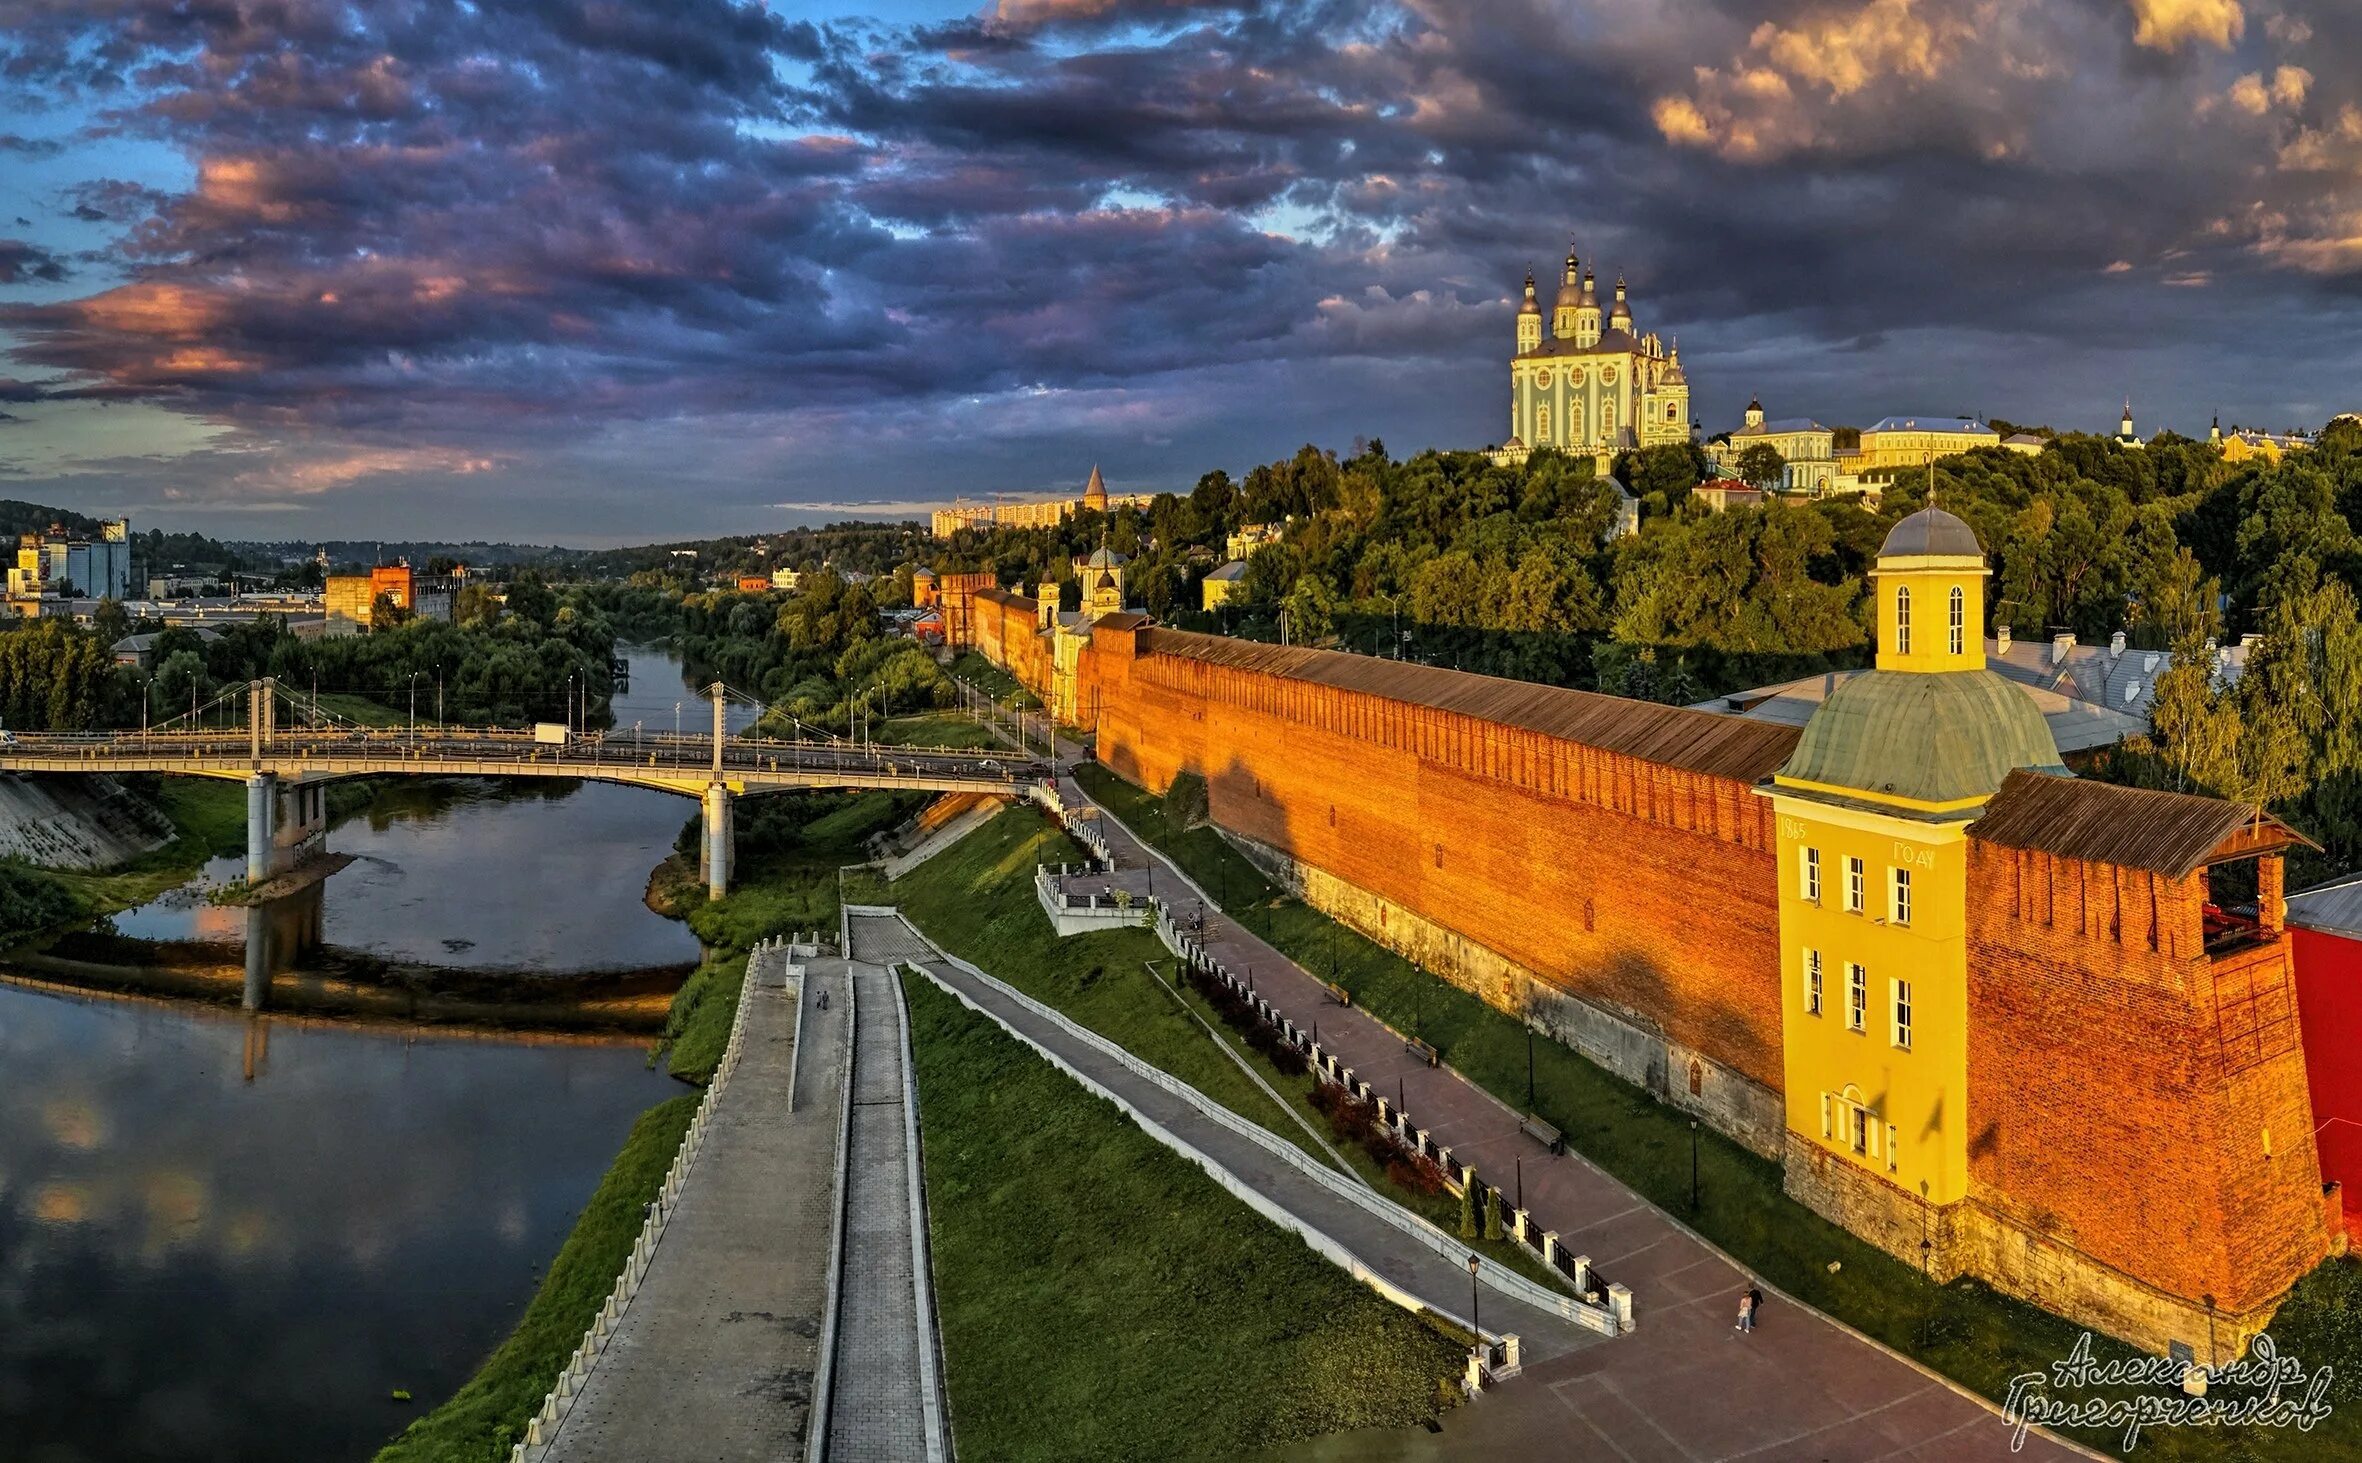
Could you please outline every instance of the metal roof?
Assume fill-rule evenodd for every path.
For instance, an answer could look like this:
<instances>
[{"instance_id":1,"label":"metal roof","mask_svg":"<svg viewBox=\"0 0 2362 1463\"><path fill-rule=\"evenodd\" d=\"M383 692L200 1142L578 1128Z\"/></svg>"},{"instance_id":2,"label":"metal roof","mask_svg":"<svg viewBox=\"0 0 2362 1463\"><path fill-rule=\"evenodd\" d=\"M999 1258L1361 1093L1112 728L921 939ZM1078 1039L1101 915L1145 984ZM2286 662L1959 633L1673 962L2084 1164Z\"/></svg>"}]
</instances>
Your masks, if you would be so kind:
<instances>
[{"instance_id":1,"label":"metal roof","mask_svg":"<svg viewBox=\"0 0 2362 1463\"><path fill-rule=\"evenodd\" d=\"M1995 845L2032 850L2082 861L2115 864L2180 879L2209 862L2243 831L2253 834L2236 853L2262 852L2310 841L2258 806L2213 798L2013 771L1969 831L1970 837Z\"/></svg>"},{"instance_id":2,"label":"metal roof","mask_svg":"<svg viewBox=\"0 0 2362 1463\"><path fill-rule=\"evenodd\" d=\"M1890 530L1879 551L1879 559L1896 556L1982 557L1983 549L1974 532L1966 522L1941 508L1930 506L1903 518Z\"/></svg>"},{"instance_id":3,"label":"metal roof","mask_svg":"<svg viewBox=\"0 0 2362 1463\"><path fill-rule=\"evenodd\" d=\"M1119 611L1101 617L1093 623L1095 628L1101 627L1116 631L1129 631L1141 629L1152 622L1148 615L1133 611Z\"/></svg>"},{"instance_id":4,"label":"metal roof","mask_svg":"<svg viewBox=\"0 0 2362 1463\"><path fill-rule=\"evenodd\" d=\"M1209 573L1206 578L1219 581L1233 581L1242 578L1247 568L1246 560L1241 559L1229 561Z\"/></svg>"},{"instance_id":5,"label":"metal roof","mask_svg":"<svg viewBox=\"0 0 2362 1463\"><path fill-rule=\"evenodd\" d=\"M1987 423L1971 418L1919 417L1890 416L1863 430L1871 432L1912 431L1990 434L1998 438L1998 434Z\"/></svg>"},{"instance_id":6,"label":"metal roof","mask_svg":"<svg viewBox=\"0 0 2362 1463\"><path fill-rule=\"evenodd\" d=\"M2114 746L2126 738L2149 730L2146 718L2080 699L2065 689L2026 681L2010 675L2007 667L1996 663L1989 667L2019 686L2042 715L2061 754ZM1849 670L1823 673L1788 683L1737 692L1694 705L1694 709L1801 727L1838 688L1866 671Z\"/></svg>"},{"instance_id":7,"label":"metal roof","mask_svg":"<svg viewBox=\"0 0 2362 1463\"><path fill-rule=\"evenodd\" d=\"M1872 670L1840 685L1806 724L1794 754L1779 771L1783 778L1937 805L1992 796L2014 768L2065 770L2046 721L2022 688L1988 671L1914 672Z\"/></svg>"},{"instance_id":8,"label":"metal roof","mask_svg":"<svg viewBox=\"0 0 2362 1463\"><path fill-rule=\"evenodd\" d=\"M1496 722L1687 771L1755 783L1770 775L1791 753L1798 739L1794 729L1600 694L1340 652L1271 645L1162 628L1141 631L1138 650L1321 685Z\"/></svg>"},{"instance_id":9,"label":"metal roof","mask_svg":"<svg viewBox=\"0 0 2362 1463\"><path fill-rule=\"evenodd\" d=\"M2328 884L2286 896L2286 921L2291 926L2362 938L2362 876Z\"/></svg>"}]
</instances>

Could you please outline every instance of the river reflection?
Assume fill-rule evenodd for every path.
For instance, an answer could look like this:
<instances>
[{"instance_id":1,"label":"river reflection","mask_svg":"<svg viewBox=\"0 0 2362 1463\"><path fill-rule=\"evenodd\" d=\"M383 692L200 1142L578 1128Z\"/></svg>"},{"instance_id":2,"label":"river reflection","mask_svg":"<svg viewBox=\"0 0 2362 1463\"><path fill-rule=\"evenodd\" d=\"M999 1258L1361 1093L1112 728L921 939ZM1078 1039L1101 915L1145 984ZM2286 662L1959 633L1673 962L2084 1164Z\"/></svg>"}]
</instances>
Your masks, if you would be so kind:
<instances>
[{"instance_id":1,"label":"river reflection","mask_svg":"<svg viewBox=\"0 0 2362 1463\"><path fill-rule=\"evenodd\" d=\"M35 1463L87 1460L358 1460L415 1414L455 1390L513 1323L639 1110L680 1088L649 1068L638 1045L526 1044L316 1025L141 1002L89 1000L3 986L0 993L0 1369L0 1455ZM393 1387L416 1394L416 1407L387 1400Z\"/></svg>"},{"instance_id":2,"label":"river reflection","mask_svg":"<svg viewBox=\"0 0 2362 1463\"><path fill-rule=\"evenodd\" d=\"M535 1042L307 1022L193 1004L89 999L0 984L0 1460L10 1463L356 1460L460 1385L512 1326L639 1111L682 1088L647 1066L644 1043ZM194 883L112 921L117 934L251 949L247 1004L267 1006L266 978L333 946L396 961L484 970L598 971L693 963L695 937L643 907L643 882L697 806L686 799L605 784L389 781L368 808L331 831L329 847L356 860L324 883L256 910L209 903L206 888L242 874L242 859L218 860ZM667 730L676 698L689 728L710 724L668 657L639 651L617 718Z\"/></svg>"}]
</instances>

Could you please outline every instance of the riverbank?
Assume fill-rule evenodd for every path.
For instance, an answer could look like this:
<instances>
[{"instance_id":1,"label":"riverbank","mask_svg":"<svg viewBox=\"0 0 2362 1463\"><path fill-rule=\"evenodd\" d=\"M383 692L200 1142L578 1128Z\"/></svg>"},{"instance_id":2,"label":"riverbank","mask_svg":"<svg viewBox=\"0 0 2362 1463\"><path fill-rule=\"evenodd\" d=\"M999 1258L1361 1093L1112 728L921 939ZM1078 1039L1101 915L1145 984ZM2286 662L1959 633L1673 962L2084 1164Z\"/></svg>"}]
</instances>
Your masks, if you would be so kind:
<instances>
[{"instance_id":1,"label":"riverbank","mask_svg":"<svg viewBox=\"0 0 2362 1463\"><path fill-rule=\"evenodd\" d=\"M36 948L12 950L0 980L121 996L139 996L237 1008L259 993L259 1008L272 1013L409 1025L453 1025L513 1032L598 1032L647 1036L661 1031L673 996L687 976L687 965L555 976L540 972L460 969L388 960L339 949L314 953L314 969L274 971L262 992L251 992L242 950L208 943L136 941L101 933L79 933Z\"/></svg>"},{"instance_id":2,"label":"riverbank","mask_svg":"<svg viewBox=\"0 0 2362 1463\"><path fill-rule=\"evenodd\" d=\"M682 1094L644 1112L577 1221L513 1332L453 1397L413 1423L375 1455L375 1463L479 1463L507 1458L611 1289L640 1230L645 1206L652 1200L696 1110L697 1097Z\"/></svg>"},{"instance_id":3,"label":"riverbank","mask_svg":"<svg viewBox=\"0 0 2362 1463\"><path fill-rule=\"evenodd\" d=\"M683 847L651 873L646 894L649 909L684 922L699 939L706 955L673 997L660 1045L674 1076L702 1085L720 1060L744 975L747 953L763 938L805 930L834 931L838 922L840 869L866 860L868 840L903 823L928 802L927 795L875 791L852 794L778 794L744 803L739 811L734 886L722 900L708 900L693 851L697 819L684 830Z\"/></svg>"}]
</instances>

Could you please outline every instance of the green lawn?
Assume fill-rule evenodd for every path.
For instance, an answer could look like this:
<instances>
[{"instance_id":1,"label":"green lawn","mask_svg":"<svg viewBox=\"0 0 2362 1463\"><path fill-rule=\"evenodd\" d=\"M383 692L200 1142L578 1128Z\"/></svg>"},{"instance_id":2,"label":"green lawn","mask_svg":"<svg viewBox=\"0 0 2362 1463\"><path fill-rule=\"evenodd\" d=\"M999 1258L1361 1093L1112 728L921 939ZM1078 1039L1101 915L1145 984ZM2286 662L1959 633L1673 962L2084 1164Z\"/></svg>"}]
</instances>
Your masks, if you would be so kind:
<instances>
[{"instance_id":1,"label":"green lawn","mask_svg":"<svg viewBox=\"0 0 2362 1463\"><path fill-rule=\"evenodd\" d=\"M1559 1044L1543 1040L1535 1047L1536 1110L1562 1130L1573 1147L1780 1288L1989 1397L2002 1398L2013 1375L2043 1369L2068 1353L2082 1328L1964 1277L1940 1288L1925 1284L1918 1271L1831 1224L1783 1194L1779 1166L1708 1130L1697 1134L1700 1204L1690 1207L1692 1133L1688 1118ZM1161 801L1089 763L1076 774L1091 794L1140 836L1164 850L1218 900L1227 888L1231 912L1309 971L1343 985L1373 1015L1436 1046L1445 1061L1513 1107L1526 1105L1527 1032L1520 1020L1429 974L1278 890L1209 827L1176 835L1166 826ZM2332 1261L2300 1284L2276 1339L2309 1366L2331 1364L2344 1379L2362 1373L2362 1284L2353 1261ZM2259 1428L2235 1436L2256 1458L2362 1458L2362 1404L2309 1433ZM2224 1438L2204 1429L2144 1433L2143 1453L2165 1459L2221 1457ZM2103 1356L2130 1356L2130 1348L2103 1339L2095 1349ZM2112 1448L2111 1435L2077 1434L2094 1448Z\"/></svg>"},{"instance_id":2,"label":"green lawn","mask_svg":"<svg viewBox=\"0 0 2362 1463\"><path fill-rule=\"evenodd\" d=\"M882 724L875 733L875 740L883 744L966 750L981 749L1001 745L988 729L962 712L946 710L896 717Z\"/></svg>"},{"instance_id":3,"label":"green lawn","mask_svg":"<svg viewBox=\"0 0 2362 1463\"><path fill-rule=\"evenodd\" d=\"M416 1421L376 1455L376 1463L499 1463L506 1459L619 1276L642 1223L644 1207L655 1194L693 1116L698 1098L687 1094L658 1104L642 1115L580 1217L514 1331L451 1399Z\"/></svg>"},{"instance_id":4,"label":"green lawn","mask_svg":"<svg viewBox=\"0 0 2362 1463\"><path fill-rule=\"evenodd\" d=\"M1021 804L1006 811L889 887L871 876L847 888L852 901L896 904L939 945L1201 1091L1223 1105L1326 1160L1325 1156L1171 999L1147 972L1144 961L1170 959L1153 933L1142 928L1058 938L1031 890L1035 862L1080 862L1083 853L1037 810Z\"/></svg>"},{"instance_id":5,"label":"green lawn","mask_svg":"<svg viewBox=\"0 0 2362 1463\"><path fill-rule=\"evenodd\" d=\"M1360 1285L1228 1194L1203 1173L924 978L908 979L937 1295L953 1424L962 1456L996 1463L1237 1458L1261 1447L1362 1427L1414 1425L1437 1413L1442 1384L1460 1370L1459 1345Z\"/></svg>"},{"instance_id":6,"label":"green lawn","mask_svg":"<svg viewBox=\"0 0 2362 1463\"><path fill-rule=\"evenodd\" d=\"M1040 701L1012 676L992 663L978 651L968 650L960 653L949 667L952 674L975 685L997 700L1005 701L1014 695L1018 705L1028 709L1039 709Z\"/></svg>"}]
</instances>

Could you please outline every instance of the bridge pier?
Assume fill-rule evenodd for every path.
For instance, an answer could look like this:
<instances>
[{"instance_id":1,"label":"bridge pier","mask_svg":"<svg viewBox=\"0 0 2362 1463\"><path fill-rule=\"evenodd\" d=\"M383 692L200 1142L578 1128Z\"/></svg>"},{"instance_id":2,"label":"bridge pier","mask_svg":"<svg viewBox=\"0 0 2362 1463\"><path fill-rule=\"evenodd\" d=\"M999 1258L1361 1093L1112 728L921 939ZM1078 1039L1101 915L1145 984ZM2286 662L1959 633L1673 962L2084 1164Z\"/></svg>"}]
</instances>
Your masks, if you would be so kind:
<instances>
[{"instance_id":1,"label":"bridge pier","mask_svg":"<svg viewBox=\"0 0 2362 1463\"><path fill-rule=\"evenodd\" d=\"M247 779L247 857L246 878L250 885L263 883L275 872L272 866L275 845L273 835L277 819L276 774L259 771Z\"/></svg>"},{"instance_id":2,"label":"bridge pier","mask_svg":"<svg viewBox=\"0 0 2362 1463\"><path fill-rule=\"evenodd\" d=\"M257 885L294 866L318 850L325 837L325 799L322 785L298 783L282 790L276 773L258 772L247 778L247 881Z\"/></svg>"},{"instance_id":3,"label":"bridge pier","mask_svg":"<svg viewBox=\"0 0 2362 1463\"><path fill-rule=\"evenodd\" d=\"M702 796L703 824L701 848L700 873L707 885L710 900L719 900L727 894L731 878L734 835L732 805L729 791L725 783L715 782L708 785Z\"/></svg>"}]
</instances>

